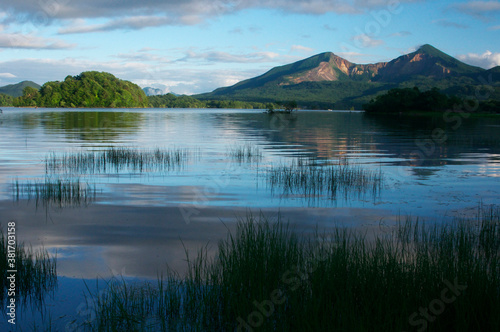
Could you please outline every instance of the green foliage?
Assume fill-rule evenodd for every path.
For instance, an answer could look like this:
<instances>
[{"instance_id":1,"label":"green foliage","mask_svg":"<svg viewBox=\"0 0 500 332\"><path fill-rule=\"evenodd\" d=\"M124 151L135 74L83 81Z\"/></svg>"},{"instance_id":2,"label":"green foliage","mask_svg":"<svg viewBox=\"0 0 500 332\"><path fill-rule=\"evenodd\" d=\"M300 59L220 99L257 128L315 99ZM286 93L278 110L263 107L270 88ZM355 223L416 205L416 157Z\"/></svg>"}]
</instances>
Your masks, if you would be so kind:
<instances>
[{"instance_id":1,"label":"green foliage","mask_svg":"<svg viewBox=\"0 0 500 332\"><path fill-rule=\"evenodd\" d=\"M284 108L284 109L286 112L290 112L294 111L297 107L298 105L296 101L295 100L293 101L288 101L283 104Z\"/></svg>"},{"instance_id":2,"label":"green foliage","mask_svg":"<svg viewBox=\"0 0 500 332\"><path fill-rule=\"evenodd\" d=\"M266 104L259 102L250 101L228 100L210 100L204 102L207 108L219 108L242 109L264 109L266 108Z\"/></svg>"},{"instance_id":3,"label":"green foliage","mask_svg":"<svg viewBox=\"0 0 500 332\"><path fill-rule=\"evenodd\" d=\"M320 82L303 82L298 84L284 85L275 85L271 83L259 88L254 88L236 89L225 94L218 95L214 93L208 94L195 95L194 97L203 100L208 100L220 98L229 98L244 101L248 101L264 103L264 110L266 103L279 103L285 100L295 100L299 107L313 109L347 109L353 106L358 109L381 91L387 91L395 85L356 81L322 81Z\"/></svg>"},{"instance_id":4,"label":"green foliage","mask_svg":"<svg viewBox=\"0 0 500 332\"><path fill-rule=\"evenodd\" d=\"M477 111L481 113L500 113L500 101L498 100L486 100L488 101L481 102Z\"/></svg>"},{"instance_id":5,"label":"green foliage","mask_svg":"<svg viewBox=\"0 0 500 332\"><path fill-rule=\"evenodd\" d=\"M23 90L23 96L19 97L14 100L14 106L63 107L115 108L126 107L126 108L145 107L149 105L148 99L142 89L137 85L127 81L121 80L109 73L90 71L92 72L84 72L76 76L67 76L63 82L56 81L45 83L38 92L33 87L28 87Z\"/></svg>"},{"instance_id":6,"label":"green foliage","mask_svg":"<svg viewBox=\"0 0 500 332\"><path fill-rule=\"evenodd\" d=\"M177 96L171 93L167 93L169 94L150 96L148 97L150 106L156 108L201 108L205 107L204 103L192 97L184 95L180 96Z\"/></svg>"},{"instance_id":7,"label":"green foliage","mask_svg":"<svg viewBox=\"0 0 500 332\"><path fill-rule=\"evenodd\" d=\"M184 95L179 96L169 93L169 94L153 96L149 96L149 102L151 107L158 108L218 108L241 109L262 109L267 108L265 104L257 102L242 101L234 100L207 100L203 101L193 97Z\"/></svg>"},{"instance_id":8,"label":"green foliage","mask_svg":"<svg viewBox=\"0 0 500 332\"><path fill-rule=\"evenodd\" d=\"M363 108L368 112L397 112L420 111L432 112L439 111L444 111L449 109L453 109L455 105L459 105L461 100L456 97L450 97L439 92L437 88L422 92L416 87L412 88L398 88L389 90L386 94L378 96L377 98L364 105Z\"/></svg>"},{"instance_id":9,"label":"green foliage","mask_svg":"<svg viewBox=\"0 0 500 332\"><path fill-rule=\"evenodd\" d=\"M13 97L9 95L1 93L0 94L0 106L12 106L13 104Z\"/></svg>"}]
</instances>

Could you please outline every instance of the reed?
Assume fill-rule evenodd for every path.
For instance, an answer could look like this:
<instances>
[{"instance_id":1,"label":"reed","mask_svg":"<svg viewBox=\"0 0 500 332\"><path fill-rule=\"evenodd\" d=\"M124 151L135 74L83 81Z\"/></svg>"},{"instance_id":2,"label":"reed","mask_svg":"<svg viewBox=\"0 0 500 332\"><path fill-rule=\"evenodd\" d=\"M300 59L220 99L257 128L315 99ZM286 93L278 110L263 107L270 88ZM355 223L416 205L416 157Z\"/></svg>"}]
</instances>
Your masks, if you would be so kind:
<instances>
[{"instance_id":1,"label":"reed","mask_svg":"<svg viewBox=\"0 0 500 332\"><path fill-rule=\"evenodd\" d=\"M0 228L0 283L2 291L0 293L0 301L3 307L7 305L9 282L6 276L10 275L9 270L15 270L15 283L16 303L24 305L27 303L40 307L43 303L46 294L55 289L57 284L56 263L56 258L52 259L45 250L41 250L35 251L21 243L16 243L15 248L15 269L10 266L8 259L9 245L13 245L7 239L7 237Z\"/></svg>"},{"instance_id":2,"label":"reed","mask_svg":"<svg viewBox=\"0 0 500 332\"><path fill-rule=\"evenodd\" d=\"M324 166L312 166L301 160L288 165L273 166L267 172L266 180L274 193L278 189L281 195L298 194L306 198L316 198L321 196L325 196L331 199L336 199L340 196L347 198L353 196L362 196L369 193L375 197L380 193L383 182L383 175L381 171L368 170L358 165L353 165L346 162L340 162L336 165Z\"/></svg>"},{"instance_id":3,"label":"reed","mask_svg":"<svg viewBox=\"0 0 500 332\"><path fill-rule=\"evenodd\" d=\"M262 150L257 146L253 145L246 143L248 144L229 146L227 149L228 156L232 159L240 163L257 163L261 161L263 157Z\"/></svg>"},{"instance_id":4,"label":"reed","mask_svg":"<svg viewBox=\"0 0 500 332\"><path fill-rule=\"evenodd\" d=\"M171 271L166 278L158 278L158 284L128 284L121 280L99 295L94 295L95 303L93 314L98 318L86 328L102 331L114 331L122 329L148 331L291 331L317 331L332 330L355 331L399 331L403 330L454 331L492 331L500 329L500 221L498 208L493 208L472 219L457 219L449 224L427 225L416 219L408 218L388 233L369 234L346 228L336 228L332 231L307 238L298 236L288 225L278 220L269 220L264 216L249 215L245 221L240 220L236 232L219 243L218 253L215 258L208 258L206 248L202 249L194 260L187 255L189 268L187 274L181 277ZM446 302L441 299L446 294Z\"/></svg>"},{"instance_id":5,"label":"reed","mask_svg":"<svg viewBox=\"0 0 500 332\"><path fill-rule=\"evenodd\" d=\"M70 206L78 206L87 205L95 201L97 194L96 186L91 184L82 182L78 179L74 180L68 179L53 179L47 177L42 181L38 181L21 183L17 179L13 184L13 197L18 201L22 199L30 200L34 200L37 205L41 204L45 206L49 205L53 205L61 207Z\"/></svg>"},{"instance_id":6,"label":"reed","mask_svg":"<svg viewBox=\"0 0 500 332\"><path fill-rule=\"evenodd\" d=\"M69 153L58 155L53 153L45 158L45 167L46 173L61 173L94 174L129 171L144 173L149 172L162 172L180 169L186 165L190 155L189 150L180 148L142 150L125 147L113 148L100 151L84 151L73 153Z\"/></svg>"}]
</instances>

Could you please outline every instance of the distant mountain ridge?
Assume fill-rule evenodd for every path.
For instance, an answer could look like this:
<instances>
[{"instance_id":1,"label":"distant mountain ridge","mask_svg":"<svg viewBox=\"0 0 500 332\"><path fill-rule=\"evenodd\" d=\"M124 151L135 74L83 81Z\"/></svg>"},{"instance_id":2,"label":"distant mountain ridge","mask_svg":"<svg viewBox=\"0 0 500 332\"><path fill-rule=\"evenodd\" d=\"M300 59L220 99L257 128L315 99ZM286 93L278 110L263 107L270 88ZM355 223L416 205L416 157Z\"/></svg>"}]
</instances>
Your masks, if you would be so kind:
<instances>
[{"instance_id":1,"label":"distant mountain ridge","mask_svg":"<svg viewBox=\"0 0 500 332\"><path fill-rule=\"evenodd\" d=\"M193 96L202 99L220 99L249 100L262 102L290 100L295 100L301 105L333 108L360 107L362 103L367 102L376 95L395 87L418 86L423 89L437 87L446 93L467 94L471 86L481 84L477 78L482 75L486 77L491 74L493 78L500 76L500 66L487 70L466 64L426 43L414 52L399 57L391 61L371 64L359 64L353 63L331 52L325 52L291 64L276 67L257 77L240 82L232 86L217 89L210 93ZM495 94L500 98L500 90L496 89Z\"/></svg>"},{"instance_id":2,"label":"distant mountain ridge","mask_svg":"<svg viewBox=\"0 0 500 332\"><path fill-rule=\"evenodd\" d=\"M15 84L8 85L0 87L0 93L1 93L14 97L18 97L23 95L23 92L24 88L28 86L34 88L38 90L41 86L34 82L30 81L22 81L22 82Z\"/></svg>"}]
</instances>

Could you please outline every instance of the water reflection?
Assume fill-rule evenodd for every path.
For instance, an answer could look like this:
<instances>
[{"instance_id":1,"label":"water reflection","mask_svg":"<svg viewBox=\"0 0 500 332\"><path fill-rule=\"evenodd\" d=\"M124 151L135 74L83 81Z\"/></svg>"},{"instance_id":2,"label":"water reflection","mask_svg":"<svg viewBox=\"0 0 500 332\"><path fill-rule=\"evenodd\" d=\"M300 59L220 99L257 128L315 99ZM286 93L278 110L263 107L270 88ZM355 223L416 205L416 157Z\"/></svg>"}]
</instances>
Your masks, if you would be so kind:
<instances>
[{"instance_id":1,"label":"water reflection","mask_svg":"<svg viewBox=\"0 0 500 332\"><path fill-rule=\"evenodd\" d=\"M134 133L143 124L145 117L143 113L138 112L105 110L103 111L88 111L84 110L70 111L55 111L39 109L28 112L10 109L3 115L1 126L18 126L23 130L27 130L32 131L41 128L48 134L57 134L64 133L68 139L76 140L83 140L95 142L109 141L128 133Z\"/></svg>"},{"instance_id":2,"label":"water reflection","mask_svg":"<svg viewBox=\"0 0 500 332\"><path fill-rule=\"evenodd\" d=\"M463 204L475 205L483 196L495 199L498 184L500 145L500 120L496 118L464 118L460 126L441 117L423 117L373 116L358 112L300 112L292 114L267 114L257 111L223 110L99 110L7 109L2 116L1 130L5 140L0 141L0 200L12 199L12 183L32 183L45 177L50 156L54 156L53 162L73 161L72 156L107 160L109 151L124 151L133 161L156 156L155 151L199 151L194 158L189 158L179 167L165 171L150 167L143 169L129 166L114 170L84 172L79 167L57 169L57 175L80 178L83 183L95 184L99 190L89 203L97 204L147 206L172 206L183 204L196 207L201 215L206 207L269 208L338 207L387 209L397 212L432 214L456 203L448 192L463 192ZM346 159L370 172L383 172L384 180L375 200L370 197L348 196L334 202L321 194L312 205L294 193L272 193L265 176L273 167L289 165L299 158L307 158L315 168L328 167ZM258 158L234 157L254 150Z\"/></svg>"},{"instance_id":3,"label":"water reflection","mask_svg":"<svg viewBox=\"0 0 500 332\"><path fill-rule=\"evenodd\" d=\"M7 109L1 117L0 164L0 219L19 219L19 240L58 254L58 276L91 278L120 274L125 276L154 278L168 266L181 273L185 268L185 247L193 253L209 243L210 253L233 226L237 216L244 216L249 209L275 216L280 210L284 220L292 222L299 231L312 232L340 222L372 229L396 221L398 215L407 214L438 219L466 208L475 207L480 200L486 204L498 202L500 195L500 118L469 118L458 126L439 117L375 117L356 112L301 112L291 115L269 115L257 111L181 110L57 110ZM272 193L267 177L277 166L289 167L294 161L306 158L314 169L327 169L345 159L368 172L382 172L384 181L377 187L376 195L350 195L334 201L325 195L321 186L311 194L315 202L303 198L309 194L298 187ZM46 205L42 212L20 192L19 201L12 203L12 183L33 184L47 175L67 177L97 186L98 190L85 205ZM138 168L127 160L148 159L154 163L157 149L161 151L189 151L190 155L179 168ZM85 157L91 166L96 157L107 160L109 151L133 151L122 164L127 167L80 169L71 156ZM25 194L36 192L37 185L26 188ZM435 129L443 129L438 138Z\"/></svg>"}]
</instances>

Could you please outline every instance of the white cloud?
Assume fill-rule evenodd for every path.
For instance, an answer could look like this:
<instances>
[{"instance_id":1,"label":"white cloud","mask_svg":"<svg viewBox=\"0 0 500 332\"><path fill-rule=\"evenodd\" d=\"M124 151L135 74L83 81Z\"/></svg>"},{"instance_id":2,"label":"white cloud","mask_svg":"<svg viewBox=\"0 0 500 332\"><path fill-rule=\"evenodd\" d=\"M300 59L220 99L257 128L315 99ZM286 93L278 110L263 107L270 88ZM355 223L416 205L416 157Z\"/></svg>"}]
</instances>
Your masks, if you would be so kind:
<instances>
[{"instance_id":1,"label":"white cloud","mask_svg":"<svg viewBox=\"0 0 500 332\"><path fill-rule=\"evenodd\" d=\"M113 56L116 58L123 59L128 61L147 62L154 62L157 64L171 63L173 61L172 60L166 57L148 53L144 50L140 50L137 52L133 52L124 54L120 54Z\"/></svg>"},{"instance_id":2,"label":"white cloud","mask_svg":"<svg viewBox=\"0 0 500 332\"><path fill-rule=\"evenodd\" d=\"M376 47L380 46L384 44L384 41L380 40L374 39L365 34L362 34L352 37L353 43L354 41L355 46L359 47L368 48Z\"/></svg>"},{"instance_id":3,"label":"white cloud","mask_svg":"<svg viewBox=\"0 0 500 332\"><path fill-rule=\"evenodd\" d=\"M119 59L108 61L98 61L86 59L71 58L55 59L42 59L29 58L6 61L0 61L0 73L10 73L9 77L4 77L3 84L17 83L21 80L31 80L41 84L50 81L63 80L67 75L75 76L87 70L109 72L119 78L133 82L143 87L163 85L169 87L170 91L181 94L193 94L213 91L218 87L231 85L242 80L260 75L263 71L259 69L241 69L237 71L229 69L222 69L218 66L188 67L179 68L178 63L153 64L146 62L131 61ZM287 58L283 56L278 59Z\"/></svg>"},{"instance_id":4,"label":"white cloud","mask_svg":"<svg viewBox=\"0 0 500 332\"><path fill-rule=\"evenodd\" d=\"M136 17L131 17L113 20L103 24L94 24L88 25L80 20L75 24L59 29L59 34L74 34L96 32L106 32L116 30L138 30L149 27L156 27L166 25L183 24L187 24L190 20L180 17L173 19L167 17L149 16L134 16Z\"/></svg>"},{"instance_id":5,"label":"white cloud","mask_svg":"<svg viewBox=\"0 0 500 332\"><path fill-rule=\"evenodd\" d=\"M387 7L387 0L248 0L218 0L214 1L198 0L92 0L83 1L67 0L44 0L40 1L26 0L16 0L2 6L12 14L10 20L26 20L47 23L56 20L106 18L111 21L102 25L94 26L67 27L61 33L82 33L89 31L107 31L120 28L139 29L150 26L178 24L197 24L209 18L248 9L263 8L278 10L284 12L319 15L331 12L342 14L359 14L375 8ZM139 22L126 22L128 20L138 18ZM148 17L153 18L151 22L141 19ZM412 2L416 0L400 0L400 2Z\"/></svg>"},{"instance_id":6,"label":"white cloud","mask_svg":"<svg viewBox=\"0 0 500 332\"><path fill-rule=\"evenodd\" d=\"M475 17L481 19L485 19L489 16L491 16L500 12L500 1L469 1L471 2L462 3L451 5L451 7L461 12Z\"/></svg>"},{"instance_id":7,"label":"white cloud","mask_svg":"<svg viewBox=\"0 0 500 332\"><path fill-rule=\"evenodd\" d=\"M457 56L457 58L466 63L484 68L488 69L492 68L496 66L500 66L500 53L494 53L490 51L487 51L482 54L472 53Z\"/></svg>"},{"instance_id":8,"label":"white cloud","mask_svg":"<svg viewBox=\"0 0 500 332\"><path fill-rule=\"evenodd\" d=\"M10 73L0 73L0 78L15 78L16 76Z\"/></svg>"},{"instance_id":9,"label":"white cloud","mask_svg":"<svg viewBox=\"0 0 500 332\"><path fill-rule=\"evenodd\" d=\"M465 29L469 28L469 26L464 24L451 21L450 21L446 19L440 19L432 21L433 24L436 24L443 27L449 27L456 28Z\"/></svg>"},{"instance_id":10,"label":"white cloud","mask_svg":"<svg viewBox=\"0 0 500 332\"><path fill-rule=\"evenodd\" d=\"M291 52L301 52L310 53L314 51L314 49L312 48L300 45L292 45L291 48Z\"/></svg>"},{"instance_id":11,"label":"white cloud","mask_svg":"<svg viewBox=\"0 0 500 332\"><path fill-rule=\"evenodd\" d=\"M61 40L40 37L30 34L13 33L9 34L0 34L0 48L27 49L49 49L53 50L58 49L70 49L75 47L75 44L69 44Z\"/></svg>"},{"instance_id":12,"label":"white cloud","mask_svg":"<svg viewBox=\"0 0 500 332\"><path fill-rule=\"evenodd\" d=\"M244 54L233 54L225 52L218 51L202 52L198 53L193 51L188 51L185 57L177 61L199 60L203 60L211 62L234 63L254 63L271 62L275 62L282 57L280 54L272 52L256 52Z\"/></svg>"},{"instance_id":13,"label":"white cloud","mask_svg":"<svg viewBox=\"0 0 500 332\"><path fill-rule=\"evenodd\" d=\"M412 35L412 33L408 31L399 31L401 32L397 32L390 35L392 37L404 37Z\"/></svg>"}]
</instances>

